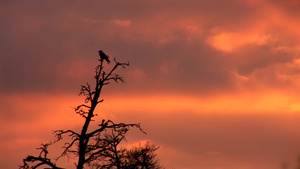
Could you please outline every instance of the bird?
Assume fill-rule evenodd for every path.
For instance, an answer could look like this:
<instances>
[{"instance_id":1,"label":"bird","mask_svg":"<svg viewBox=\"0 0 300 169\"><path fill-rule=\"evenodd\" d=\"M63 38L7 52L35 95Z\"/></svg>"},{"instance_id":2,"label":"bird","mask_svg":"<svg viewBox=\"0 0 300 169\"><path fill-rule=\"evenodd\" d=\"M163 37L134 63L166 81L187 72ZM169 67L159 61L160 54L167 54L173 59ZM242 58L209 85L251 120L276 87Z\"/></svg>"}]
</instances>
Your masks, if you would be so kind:
<instances>
[{"instance_id":1,"label":"bird","mask_svg":"<svg viewBox=\"0 0 300 169\"><path fill-rule=\"evenodd\" d=\"M108 55L107 55L101 50L97 51L99 52L100 60L100 61L105 60L106 60L109 65L110 61Z\"/></svg>"}]
</instances>

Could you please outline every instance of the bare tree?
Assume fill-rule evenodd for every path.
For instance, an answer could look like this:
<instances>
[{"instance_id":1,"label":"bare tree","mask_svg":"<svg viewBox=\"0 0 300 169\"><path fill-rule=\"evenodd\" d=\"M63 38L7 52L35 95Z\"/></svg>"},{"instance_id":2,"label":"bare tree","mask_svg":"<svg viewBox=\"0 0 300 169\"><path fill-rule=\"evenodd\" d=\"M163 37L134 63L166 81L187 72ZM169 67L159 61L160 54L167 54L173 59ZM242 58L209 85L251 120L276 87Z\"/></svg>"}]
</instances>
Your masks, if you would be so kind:
<instances>
[{"instance_id":1,"label":"bare tree","mask_svg":"<svg viewBox=\"0 0 300 169\"><path fill-rule=\"evenodd\" d=\"M164 167L161 167L159 161L156 156L156 151L159 147L153 144L148 141L143 145L139 144L139 146L134 146L131 148L118 148L118 143L125 137L115 134L110 134L108 139L104 140L112 142L111 146L108 151L104 151L104 153L96 162L95 160L92 166L98 169L116 168L119 169L161 169Z\"/></svg>"},{"instance_id":2,"label":"bare tree","mask_svg":"<svg viewBox=\"0 0 300 169\"><path fill-rule=\"evenodd\" d=\"M23 166L20 166L20 168L28 169L30 168L34 169L44 165L46 165L54 169L63 169L61 168L56 166L56 164L50 161L52 160L47 157L48 151L48 146L52 144L53 143L48 143L40 145L42 146L36 149L40 149L41 151L39 155L40 156L28 156L24 159L23 160ZM31 167L27 164L29 163L34 164Z\"/></svg>"},{"instance_id":3,"label":"bare tree","mask_svg":"<svg viewBox=\"0 0 300 169\"><path fill-rule=\"evenodd\" d=\"M54 131L56 139L52 142L46 144L42 144L41 152L38 156L27 156L23 161L23 165L20 166L21 169L37 168L41 166L46 166L55 169L59 169L59 167L47 157L48 151L48 147L54 143L62 140L66 136L72 140L64 143L63 152L55 161L64 156L69 158L74 157L78 159L77 163L75 163L77 169L82 169L85 167L92 167L100 161L103 163L102 167L110 168L115 167L119 169L125 164L122 164L125 153L125 149L118 150L117 147L120 142L125 139L125 134L133 127L138 128L141 132L145 133L142 129L139 123L128 124L124 123L115 123L112 121L103 119L96 129L89 131L90 125L96 115L95 110L98 104L103 102L101 95L102 88L112 82L124 82L123 78L117 74L114 73L119 67L124 68L130 64L119 62L114 59L115 64L114 64L113 68L108 71L104 70L104 61L110 63L108 57L104 59L100 55L100 64L96 66L94 80L95 78L95 85L93 88L89 83L81 86L81 90L79 95L85 96L85 100L84 104L79 105L75 108L75 112L84 118L84 123L80 132L77 132L73 130L58 130Z\"/></svg>"},{"instance_id":4,"label":"bare tree","mask_svg":"<svg viewBox=\"0 0 300 169\"><path fill-rule=\"evenodd\" d=\"M124 158L126 158L125 154L126 150L127 149L121 148L119 150L118 146L121 141L125 139L125 135L121 132L128 132L125 130L121 131L117 131L119 132L112 131L111 133L105 133L104 139L101 139L102 143L110 146L105 146L108 148L100 154L99 153L99 158L93 162L92 166L97 169L115 168L119 169L123 168L124 164Z\"/></svg>"},{"instance_id":5,"label":"bare tree","mask_svg":"<svg viewBox=\"0 0 300 169\"><path fill-rule=\"evenodd\" d=\"M146 144L142 146L141 145L133 147L133 148L126 151L126 168L139 169L158 169L162 168L159 163L159 161L156 157L156 153L155 152L159 147L155 145L150 143L151 142L146 142Z\"/></svg>"}]
</instances>

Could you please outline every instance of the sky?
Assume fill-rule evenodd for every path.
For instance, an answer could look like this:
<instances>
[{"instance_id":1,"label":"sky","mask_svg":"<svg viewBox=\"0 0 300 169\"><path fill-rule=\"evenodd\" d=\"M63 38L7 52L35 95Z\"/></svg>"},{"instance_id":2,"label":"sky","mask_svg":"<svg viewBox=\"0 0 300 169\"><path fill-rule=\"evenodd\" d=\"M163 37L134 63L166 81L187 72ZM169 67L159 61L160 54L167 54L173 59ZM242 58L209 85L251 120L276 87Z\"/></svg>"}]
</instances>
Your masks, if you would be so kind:
<instances>
[{"instance_id":1,"label":"sky","mask_svg":"<svg viewBox=\"0 0 300 169\"><path fill-rule=\"evenodd\" d=\"M124 77L125 83L111 84L103 89L102 97L104 101L97 109L99 121L104 118L120 122L133 123L140 122L147 135L134 130L128 133L127 144L134 144L140 141L148 140L161 147L157 152L162 165L170 169L295 169L300 155L300 11L300 1L296 0L153 0L92 0L88 1L70 0L32 0L27 1L13 0L0 2L0 129L0 168L15 169L27 155L38 155L36 148L42 143L54 139L52 131L58 129L68 129L79 130L84 120L74 113L72 107L83 103L85 98L78 96L81 84L93 83L94 70L99 57L97 51L101 49L113 59L124 62L129 62L130 66L117 72ZM73 164L62 162L65 167L72 168ZM53 150L54 157L57 151Z\"/></svg>"}]
</instances>

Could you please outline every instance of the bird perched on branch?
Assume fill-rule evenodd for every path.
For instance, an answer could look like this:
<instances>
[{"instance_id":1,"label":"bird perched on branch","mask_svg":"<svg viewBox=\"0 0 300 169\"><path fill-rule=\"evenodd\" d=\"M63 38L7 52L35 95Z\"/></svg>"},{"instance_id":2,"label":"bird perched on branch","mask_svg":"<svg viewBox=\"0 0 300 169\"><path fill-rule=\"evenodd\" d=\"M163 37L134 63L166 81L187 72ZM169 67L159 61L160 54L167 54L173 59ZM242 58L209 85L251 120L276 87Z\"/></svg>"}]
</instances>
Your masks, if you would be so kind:
<instances>
[{"instance_id":1,"label":"bird perched on branch","mask_svg":"<svg viewBox=\"0 0 300 169\"><path fill-rule=\"evenodd\" d=\"M101 50L97 51L99 52L100 60L100 61L105 60L106 60L109 65L110 61L108 55L107 55Z\"/></svg>"}]
</instances>

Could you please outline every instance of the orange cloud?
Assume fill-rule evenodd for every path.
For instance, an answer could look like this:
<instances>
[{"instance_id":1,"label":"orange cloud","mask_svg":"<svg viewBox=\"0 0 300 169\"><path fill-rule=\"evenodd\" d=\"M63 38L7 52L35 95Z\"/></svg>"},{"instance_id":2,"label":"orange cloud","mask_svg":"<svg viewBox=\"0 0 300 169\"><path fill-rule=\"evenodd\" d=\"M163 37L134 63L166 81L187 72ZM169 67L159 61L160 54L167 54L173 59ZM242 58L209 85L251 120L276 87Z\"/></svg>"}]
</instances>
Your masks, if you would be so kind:
<instances>
[{"instance_id":1,"label":"orange cloud","mask_svg":"<svg viewBox=\"0 0 300 169\"><path fill-rule=\"evenodd\" d=\"M105 105L105 111L110 112L116 111L117 112L126 111L124 112L136 111L153 113L157 112L158 114L162 113L183 112L210 113L259 113L263 112L276 113L282 112L286 113L288 112L292 113L295 112L300 111L296 105L300 104L300 100L296 98L298 96L289 95L289 93L281 93L274 91L263 92L263 91L256 92L245 92L241 94L225 95L221 95L209 97L203 97L172 95L163 95L155 96L157 95L148 96L140 97L142 96L130 97L113 97L107 99L107 105Z\"/></svg>"},{"instance_id":2,"label":"orange cloud","mask_svg":"<svg viewBox=\"0 0 300 169\"><path fill-rule=\"evenodd\" d=\"M262 35L250 33L238 33L226 32L222 32L215 35L213 35L207 38L206 42L215 48L219 50L227 52L231 52L236 49L245 45L252 44L263 45L267 43L267 42L270 38L270 36L266 35Z\"/></svg>"},{"instance_id":3,"label":"orange cloud","mask_svg":"<svg viewBox=\"0 0 300 169\"><path fill-rule=\"evenodd\" d=\"M121 20L115 19L117 20L113 20L114 23L120 26L127 27L131 26L132 22L131 20Z\"/></svg>"}]
</instances>

